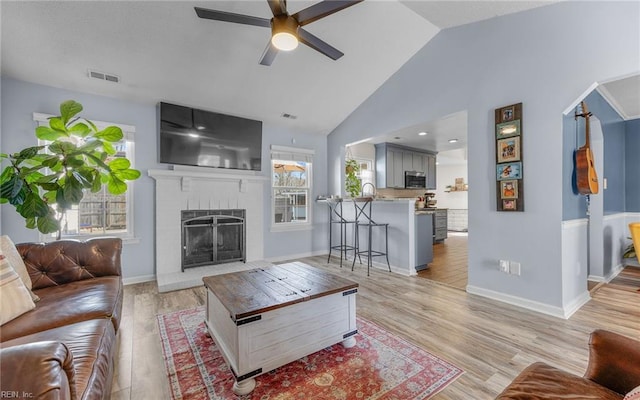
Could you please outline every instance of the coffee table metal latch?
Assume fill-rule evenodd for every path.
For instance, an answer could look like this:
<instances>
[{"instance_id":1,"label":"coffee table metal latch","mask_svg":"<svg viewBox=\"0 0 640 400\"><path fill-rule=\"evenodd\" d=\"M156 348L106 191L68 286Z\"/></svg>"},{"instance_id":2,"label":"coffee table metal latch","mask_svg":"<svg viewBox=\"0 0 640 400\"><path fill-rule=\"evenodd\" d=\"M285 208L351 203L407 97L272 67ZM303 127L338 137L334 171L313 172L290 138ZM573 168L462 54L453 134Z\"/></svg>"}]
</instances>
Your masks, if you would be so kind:
<instances>
[{"instance_id":1,"label":"coffee table metal latch","mask_svg":"<svg viewBox=\"0 0 640 400\"><path fill-rule=\"evenodd\" d=\"M343 339L345 339L349 337L353 336L358 333L358 330L357 329L353 331L345 334L343 335Z\"/></svg>"},{"instance_id":2,"label":"coffee table metal latch","mask_svg":"<svg viewBox=\"0 0 640 400\"><path fill-rule=\"evenodd\" d=\"M353 290L349 290L342 293L343 296L347 296L352 294L357 293L358 290L356 289L351 289Z\"/></svg>"},{"instance_id":3,"label":"coffee table metal latch","mask_svg":"<svg viewBox=\"0 0 640 400\"><path fill-rule=\"evenodd\" d=\"M253 322L261 320L261 315L258 315L254 316L240 320L236 320L235 322L236 326L238 326Z\"/></svg>"}]
</instances>

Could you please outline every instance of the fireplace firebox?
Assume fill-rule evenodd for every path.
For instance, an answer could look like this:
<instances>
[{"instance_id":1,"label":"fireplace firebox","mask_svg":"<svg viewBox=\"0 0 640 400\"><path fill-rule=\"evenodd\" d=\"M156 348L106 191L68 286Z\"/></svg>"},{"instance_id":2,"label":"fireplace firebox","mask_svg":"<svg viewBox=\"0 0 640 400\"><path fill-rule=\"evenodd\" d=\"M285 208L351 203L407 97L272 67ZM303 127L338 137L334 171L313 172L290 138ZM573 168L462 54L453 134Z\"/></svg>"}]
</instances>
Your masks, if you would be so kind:
<instances>
[{"instance_id":1,"label":"fireplace firebox","mask_svg":"<svg viewBox=\"0 0 640 400\"><path fill-rule=\"evenodd\" d=\"M239 261L246 262L245 242L246 238L245 221L245 210L235 209L225 210L185 210L181 211L182 231L182 271L188 268Z\"/></svg>"}]
</instances>

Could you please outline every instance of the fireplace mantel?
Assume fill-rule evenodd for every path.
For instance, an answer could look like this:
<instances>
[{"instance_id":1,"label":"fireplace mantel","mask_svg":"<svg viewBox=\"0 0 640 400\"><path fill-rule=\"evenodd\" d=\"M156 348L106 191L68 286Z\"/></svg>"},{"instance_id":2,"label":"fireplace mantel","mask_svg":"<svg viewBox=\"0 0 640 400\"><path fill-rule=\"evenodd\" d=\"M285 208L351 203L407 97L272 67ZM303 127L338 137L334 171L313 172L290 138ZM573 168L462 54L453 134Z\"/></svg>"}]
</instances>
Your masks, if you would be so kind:
<instances>
[{"instance_id":1,"label":"fireplace mantel","mask_svg":"<svg viewBox=\"0 0 640 400\"><path fill-rule=\"evenodd\" d=\"M265 181L269 180L269 176L258 175L254 172L250 171L241 171L233 170L233 171L218 169L214 171L203 171L186 168L184 169L165 170L157 169L148 170L148 175L156 180L161 179L179 179L184 177L225 181Z\"/></svg>"}]
</instances>

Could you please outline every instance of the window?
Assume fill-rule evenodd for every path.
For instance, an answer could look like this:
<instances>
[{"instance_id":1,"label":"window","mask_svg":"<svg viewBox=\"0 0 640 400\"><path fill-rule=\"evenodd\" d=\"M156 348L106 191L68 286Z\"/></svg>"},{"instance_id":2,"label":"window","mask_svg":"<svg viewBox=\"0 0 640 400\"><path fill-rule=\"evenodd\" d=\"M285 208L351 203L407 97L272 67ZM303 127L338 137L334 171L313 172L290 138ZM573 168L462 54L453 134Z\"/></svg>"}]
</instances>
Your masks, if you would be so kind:
<instances>
[{"instance_id":1,"label":"window","mask_svg":"<svg viewBox=\"0 0 640 400\"><path fill-rule=\"evenodd\" d=\"M362 194L367 196L375 194L375 173L372 167L374 161L367 159L363 159L355 158L360 167L360 172L358 173L358 177L361 181L361 185L363 192ZM364 184L368 184L366 188Z\"/></svg>"},{"instance_id":2,"label":"window","mask_svg":"<svg viewBox=\"0 0 640 400\"><path fill-rule=\"evenodd\" d=\"M289 148L278 146L272 146L271 153L272 197L272 212L271 222L272 230L285 230L298 229L302 227L306 228L311 226L311 183L313 150Z\"/></svg>"},{"instance_id":3,"label":"window","mask_svg":"<svg viewBox=\"0 0 640 400\"><path fill-rule=\"evenodd\" d=\"M133 199L133 181L127 181L128 189L123 195L112 195L103 187L101 191L93 193L88 189L84 191L84 196L80 203L67 212L65 217L62 221L62 236L68 238L73 237L102 236L106 235L124 237L133 237L132 203ZM123 140L113 144L117 152L110 158L124 157L128 158L134 168L134 147L133 134L136 128L132 126L112 123L93 121L99 130L107 126L115 125L120 127L125 135ZM40 125L48 125L49 115L34 113L34 120ZM56 237L55 232L50 237Z\"/></svg>"}]
</instances>

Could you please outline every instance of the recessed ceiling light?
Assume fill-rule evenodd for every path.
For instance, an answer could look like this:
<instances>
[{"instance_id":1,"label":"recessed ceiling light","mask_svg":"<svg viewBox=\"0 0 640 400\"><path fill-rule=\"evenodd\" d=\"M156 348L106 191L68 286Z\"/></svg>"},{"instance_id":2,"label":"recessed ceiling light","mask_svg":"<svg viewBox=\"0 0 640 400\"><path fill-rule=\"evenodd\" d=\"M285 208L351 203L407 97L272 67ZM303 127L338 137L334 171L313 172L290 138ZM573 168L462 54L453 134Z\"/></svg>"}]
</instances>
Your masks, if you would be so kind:
<instances>
[{"instance_id":1,"label":"recessed ceiling light","mask_svg":"<svg viewBox=\"0 0 640 400\"><path fill-rule=\"evenodd\" d=\"M205 128L206 127L202 125L198 125L197 124L196 129L200 130L204 130Z\"/></svg>"},{"instance_id":2,"label":"recessed ceiling light","mask_svg":"<svg viewBox=\"0 0 640 400\"><path fill-rule=\"evenodd\" d=\"M197 138L201 136L200 135L196 133L188 133L188 137L189 136L193 138Z\"/></svg>"},{"instance_id":3,"label":"recessed ceiling light","mask_svg":"<svg viewBox=\"0 0 640 400\"><path fill-rule=\"evenodd\" d=\"M449 143L454 143L458 142L458 139L454 139L456 138L448 140Z\"/></svg>"},{"instance_id":4,"label":"recessed ceiling light","mask_svg":"<svg viewBox=\"0 0 640 400\"><path fill-rule=\"evenodd\" d=\"M427 135L427 132L421 131L423 132L419 132L418 134L419 136L423 136Z\"/></svg>"}]
</instances>

